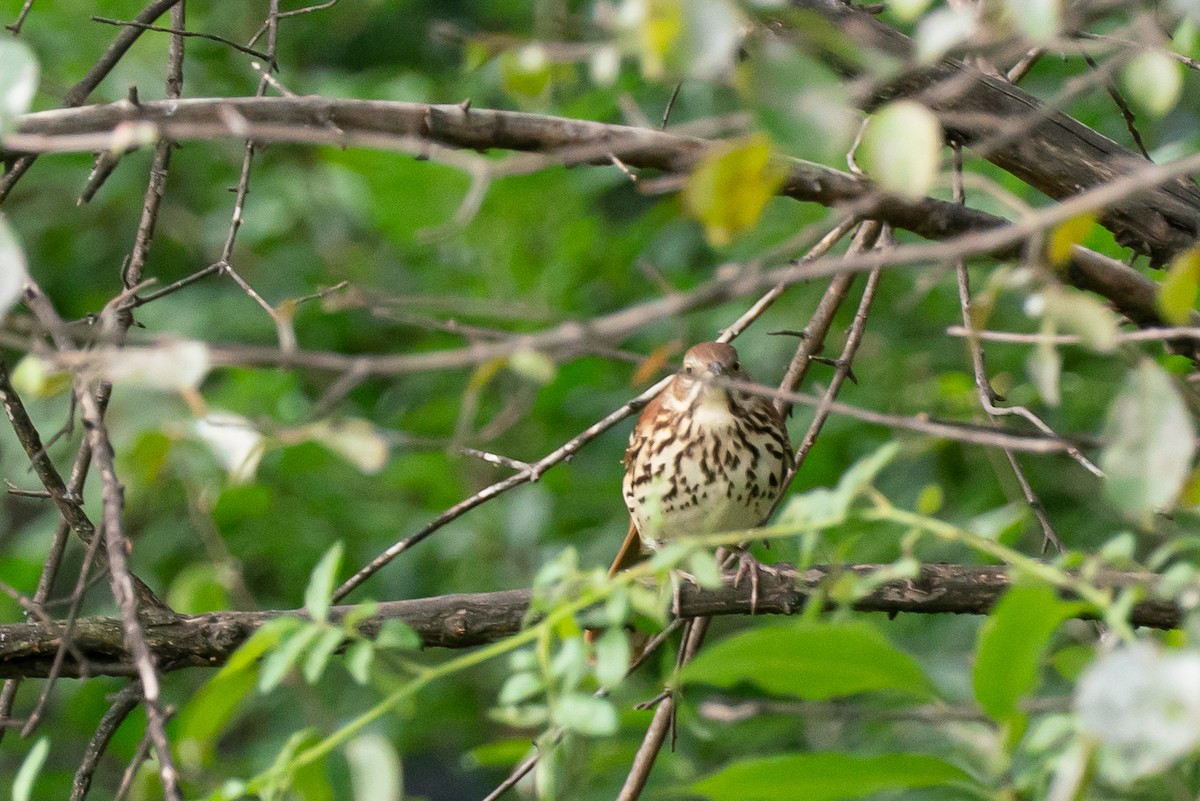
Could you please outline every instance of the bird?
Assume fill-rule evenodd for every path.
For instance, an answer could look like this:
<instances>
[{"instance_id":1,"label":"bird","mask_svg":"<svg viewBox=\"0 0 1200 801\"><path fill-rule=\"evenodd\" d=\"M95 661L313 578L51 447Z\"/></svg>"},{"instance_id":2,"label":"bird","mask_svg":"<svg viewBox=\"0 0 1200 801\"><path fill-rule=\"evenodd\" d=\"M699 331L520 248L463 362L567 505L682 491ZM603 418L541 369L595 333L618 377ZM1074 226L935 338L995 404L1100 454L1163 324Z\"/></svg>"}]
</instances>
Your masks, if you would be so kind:
<instances>
[{"instance_id":1,"label":"bird","mask_svg":"<svg viewBox=\"0 0 1200 801\"><path fill-rule=\"evenodd\" d=\"M793 456L785 420L768 398L740 391L728 382L752 380L741 364L737 350L727 343L705 342L692 346L685 354L681 368L642 411L633 430L624 459L623 496L631 518L630 530L610 570L610 576L628 568L667 542L695 535L754 528L764 523L781 495Z\"/></svg>"}]
</instances>

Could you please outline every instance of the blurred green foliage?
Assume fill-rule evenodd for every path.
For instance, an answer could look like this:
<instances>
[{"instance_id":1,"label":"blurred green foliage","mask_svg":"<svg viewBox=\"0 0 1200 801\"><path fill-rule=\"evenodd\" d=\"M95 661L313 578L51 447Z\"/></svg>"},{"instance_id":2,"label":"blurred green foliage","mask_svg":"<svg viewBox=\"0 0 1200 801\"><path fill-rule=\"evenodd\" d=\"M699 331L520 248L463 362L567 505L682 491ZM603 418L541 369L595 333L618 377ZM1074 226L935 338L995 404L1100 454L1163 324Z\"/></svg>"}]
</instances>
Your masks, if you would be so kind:
<instances>
[{"instance_id":1,"label":"blurred green foliage","mask_svg":"<svg viewBox=\"0 0 1200 801\"><path fill-rule=\"evenodd\" d=\"M313 569L334 543L344 543L343 565L353 569L509 470L456 454L462 444L533 462L633 396L636 362L585 355L555 365L423 373L365 381L327 411L319 403L338 376L306 370L217 369L200 388L208 411L238 414L266 434L266 449L252 479L236 483L193 432L193 411L175 395L118 385L108 414L126 497L133 569L183 612L301 607ZM496 181L467 225L453 224L470 179L456 169L397 153L274 145L258 151L232 267L273 305L347 281L350 289L299 305L294 323L302 348L350 353L411 353L460 346L463 338L422 323L429 317L522 333L592 317L705 282L724 264L744 264L772 251L792 258L796 233L832 218L826 209L774 197L754 226L718 248L674 194L644 194L616 168L554 168ZM607 43L615 37L591 2L343 2L280 22L277 77L296 94L472 104L617 123L661 120L676 76L646 79L629 50L612 79L598 80L585 59L522 60L520 49L536 41ZM977 720L931 725L892 713L902 702L887 694L858 699L866 713L841 717L815 708L722 721L700 712L709 697L736 701L763 695L748 676L719 692L691 686L680 704L678 750L660 756L649 793L714 787L738 772L698 781L740 758L786 752L842 752L820 763L884 765L873 788L910 787L904 798L951 798L964 769L982 785L1019 779L1038 794L1045 789L1051 757L1031 751L1009 763L1002 733ZM530 586L541 568L573 547L584 569L606 566L628 525L619 489L627 424L589 445L569 463L463 516L379 572L351 600L406 598ZM41 157L4 207L35 277L69 320L97 313L120 288L120 272L138 221L150 152L129 154L90 204L74 204L91 164L87 156ZM853 462L896 440L900 453L875 484L898 507L915 508L1030 554L1040 554L1041 534L1002 454L832 417L792 491L834 486ZM885 275L843 401L884 412L983 422L963 343L944 331L961 320L952 272L896 269ZM439 681L369 727L400 755L406 794L438 800L482 798L527 752L538 729L517 729L488 716L511 669L499 660ZM780 154L841 166L856 120L834 75L796 49L755 44L729 80L684 80L671 113L670 127L746 111ZM235 675L227 724L179 753L190 798L262 770L306 727L325 736L396 688L400 680L384 656L362 685L335 658L311 685L293 673L266 696ZM227 234L243 147L224 141L184 144L175 152L146 274L164 286L215 262ZM1046 405L1027 366L1030 345L994 344L987 349L989 375L1010 403L1029 405L1057 431L1096 436L1135 356L1061 347L1061 406ZM973 706L972 660L981 621L965 617L862 617L825 624L840 632L870 628L870 641L931 682L940 704ZM35 3L21 35L39 58L43 77L34 109L48 109L88 69L117 31L88 17L134 18L139 1ZM553 762L561 798L613 798L650 714L630 708L660 690L673 655L667 654L614 689L618 732L594 739L572 736ZM136 339L169 334L217 343L276 343L273 321L225 276L212 277L138 310ZM1019 459L1059 535L1070 549L1087 554L1135 524L1105 502L1102 482L1063 456ZM83 748L119 679L59 680L46 713L51 749L33 797L64 797ZM902 546L904 527L851 519L820 537L812 557L821 562L978 561L963 543L921 539L913 555ZM0 579L32 593L57 516L43 500L6 496L0 508ZM824 288L815 282L795 286L738 341L745 363L766 384L778 380L796 343L768 333L802 329ZM213 41L187 40L185 96L247 95L258 85L249 57ZM1027 271L972 264L972 285L990 303L986 328L1037 332L1029 298L1039 290ZM94 102L162 96L167 36L148 31L93 95ZM619 346L629 355L711 339L753 301L744 299L647 325ZM1042 636L1021 669L1042 674L1042 693L1068 693L1095 631L1074 622ZM286 435L325 418L368 421L390 449L382 470L367 472L320 442ZM187 27L245 43L261 27L267 3L189 3ZM353 766L338 754L297 772L290 798L348 798ZM1200 127L1186 102L1140 128L1147 141L1174 152L1194 152ZM145 718L139 710L118 731L96 777L93 797L109 797L140 740ZM173 735L205 713L193 705L212 673L193 669L166 675L163 697L181 710ZM1106 94L1098 89L1070 99L1065 110L1123 142L1128 134ZM747 661L771 643L759 621L719 619L710 639L739 644ZM1173 520L1147 521L1132 559L1195 531L1194 516L1182 509ZM69 421L69 400L60 395L25 399L46 437ZM5 429L0 472L23 490L36 488L23 452ZM1047 59L1029 76L1028 90L1051 95L1081 64ZM968 158L967 168L1033 205L1045 200L1007 173ZM0 753L0 775L14 775L33 743L9 734ZM49 449L59 466L69 464L82 435L78 426ZM896 784L894 776L927 764L915 752L940 755L925 780ZM1118 259L1127 255L1095 225L1083 242ZM73 544L54 596L66 595L82 556ZM857 295L839 314L828 352L837 353ZM103 586L89 594L84 614L113 612ZM1008 213L991 195L967 188L971 206ZM796 560L798 544L782 539L764 559ZM364 739L351 750L359 759L379 758L379 739ZM155 797L153 770L144 770L132 798ZM40 686L31 680L22 687L15 714L30 708ZM20 607L0 595L3 621L21 621ZM1058 676L1039 662L1048 653L1074 670ZM451 657L429 651L407 657L431 667ZM825 385L831 368L817 364L807 389ZM797 438L812 414L798 408L790 427ZM85 501L96 519L99 483L92 481ZM948 197L945 170L934 194ZM1152 344L1142 351L1172 366ZM1004 672L995 653L986 670Z\"/></svg>"}]
</instances>

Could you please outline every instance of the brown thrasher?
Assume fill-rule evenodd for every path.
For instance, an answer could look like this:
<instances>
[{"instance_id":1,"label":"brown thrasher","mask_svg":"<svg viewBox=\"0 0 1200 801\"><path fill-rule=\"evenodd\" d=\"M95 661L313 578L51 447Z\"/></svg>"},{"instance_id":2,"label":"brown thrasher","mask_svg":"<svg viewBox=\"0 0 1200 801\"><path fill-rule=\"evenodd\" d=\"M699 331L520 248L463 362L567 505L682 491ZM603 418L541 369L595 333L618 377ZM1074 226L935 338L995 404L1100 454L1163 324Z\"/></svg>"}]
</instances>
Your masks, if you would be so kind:
<instances>
[{"instance_id":1,"label":"brown thrasher","mask_svg":"<svg viewBox=\"0 0 1200 801\"><path fill-rule=\"evenodd\" d=\"M637 562L648 551L679 537L752 528L763 523L780 495L792 457L786 424L769 399L740 392L717 382L723 378L751 380L740 364L737 351L726 343L706 342L691 347L684 356L683 366L666 387L644 408L632 433L625 457L624 498L632 518L630 530L610 571L613 575Z\"/></svg>"}]
</instances>

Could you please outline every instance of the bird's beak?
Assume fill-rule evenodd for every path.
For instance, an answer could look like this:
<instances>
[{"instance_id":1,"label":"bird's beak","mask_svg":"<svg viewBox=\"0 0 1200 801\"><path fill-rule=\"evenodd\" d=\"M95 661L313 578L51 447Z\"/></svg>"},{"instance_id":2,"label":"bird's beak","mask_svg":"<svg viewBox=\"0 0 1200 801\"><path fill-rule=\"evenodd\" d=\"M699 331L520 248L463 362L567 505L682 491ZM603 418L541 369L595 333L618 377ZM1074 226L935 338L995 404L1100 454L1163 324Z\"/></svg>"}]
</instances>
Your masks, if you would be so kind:
<instances>
[{"instance_id":1,"label":"bird's beak","mask_svg":"<svg viewBox=\"0 0 1200 801\"><path fill-rule=\"evenodd\" d=\"M708 363L707 368L708 373L715 377L719 377L725 374L725 367L719 362L713 361Z\"/></svg>"}]
</instances>

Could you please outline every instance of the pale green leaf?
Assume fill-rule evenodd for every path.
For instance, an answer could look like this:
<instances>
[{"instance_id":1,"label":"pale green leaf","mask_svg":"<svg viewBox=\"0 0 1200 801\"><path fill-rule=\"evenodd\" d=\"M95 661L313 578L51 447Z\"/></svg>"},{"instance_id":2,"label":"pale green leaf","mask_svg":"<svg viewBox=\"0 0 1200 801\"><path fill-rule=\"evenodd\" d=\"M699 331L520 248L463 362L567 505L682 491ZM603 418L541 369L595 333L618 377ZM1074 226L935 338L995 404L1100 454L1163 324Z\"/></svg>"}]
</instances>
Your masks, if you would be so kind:
<instances>
[{"instance_id":1,"label":"pale green leaf","mask_svg":"<svg viewBox=\"0 0 1200 801\"><path fill-rule=\"evenodd\" d=\"M502 686L496 702L502 705L513 705L527 700L541 693L545 687L543 680L538 674L531 672L519 672L509 676Z\"/></svg>"},{"instance_id":2,"label":"pale green leaf","mask_svg":"<svg viewBox=\"0 0 1200 801\"><path fill-rule=\"evenodd\" d=\"M1153 641L1141 640L1121 645L1093 662L1076 685L1075 704L1079 726L1100 745L1097 764L1101 772L1109 781L1126 784L1140 777L1158 772L1200 747L1200 652L1195 649L1164 649Z\"/></svg>"},{"instance_id":3,"label":"pale green leaf","mask_svg":"<svg viewBox=\"0 0 1200 801\"><path fill-rule=\"evenodd\" d=\"M557 373L557 366L553 360L545 354L534 350L521 349L514 352L509 359L509 368L514 372L539 384L547 384L554 380Z\"/></svg>"},{"instance_id":4,"label":"pale green leaf","mask_svg":"<svg viewBox=\"0 0 1200 801\"><path fill-rule=\"evenodd\" d=\"M399 801L402 797L402 773L401 762L392 744L380 734L364 734L346 744L346 756L349 764L354 801Z\"/></svg>"},{"instance_id":5,"label":"pale green leaf","mask_svg":"<svg viewBox=\"0 0 1200 801\"><path fill-rule=\"evenodd\" d=\"M551 66L544 47L539 44L534 43L513 51L507 51L499 57L500 72L504 89L513 96L529 99L542 98L551 84Z\"/></svg>"},{"instance_id":6,"label":"pale green leaf","mask_svg":"<svg viewBox=\"0 0 1200 801\"><path fill-rule=\"evenodd\" d=\"M27 44L10 36L5 36L0 39L0 134L9 133L14 126L15 119L28 111L38 84L39 68L36 56Z\"/></svg>"},{"instance_id":7,"label":"pale green leaf","mask_svg":"<svg viewBox=\"0 0 1200 801\"><path fill-rule=\"evenodd\" d=\"M937 117L925 106L910 100L900 100L886 105L870 118L860 149L861 159L865 172L885 190L909 197L925 196L937 180L943 144L943 132Z\"/></svg>"},{"instance_id":8,"label":"pale green leaf","mask_svg":"<svg viewBox=\"0 0 1200 801\"><path fill-rule=\"evenodd\" d=\"M1061 403L1061 388L1062 356L1058 349L1049 340L1041 340L1029 353L1026 364L1027 371L1043 402L1049 407L1058 407ZM1053 324L1043 326L1042 334L1053 334Z\"/></svg>"},{"instance_id":9,"label":"pale green leaf","mask_svg":"<svg viewBox=\"0 0 1200 801\"><path fill-rule=\"evenodd\" d=\"M618 727L618 720L615 708L610 701L584 693L574 692L563 695L553 709L553 720L565 729L590 736L606 736L615 733Z\"/></svg>"},{"instance_id":10,"label":"pale green leaf","mask_svg":"<svg viewBox=\"0 0 1200 801\"><path fill-rule=\"evenodd\" d=\"M686 570L700 587L713 588L722 586L720 569L713 554L705 550L692 553L686 561Z\"/></svg>"},{"instance_id":11,"label":"pale green leaf","mask_svg":"<svg viewBox=\"0 0 1200 801\"><path fill-rule=\"evenodd\" d=\"M1053 42L1058 34L1061 23L1061 15L1060 0L1004 0L1004 7L1008 14L1008 20L1031 42L1044 45Z\"/></svg>"},{"instance_id":12,"label":"pale green leaf","mask_svg":"<svg viewBox=\"0 0 1200 801\"><path fill-rule=\"evenodd\" d=\"M892 0L888 5L889 10L904 22L911 22L917 19L926 9L930 5L930 0Z\"/></svg>"},{"instance_id":13,"label":"pale green leaf","mask_svg":"<svg viewBox=\"0 0 1200 801\"><path fill-rule=\"evenodd\" d=\"M1149 360L1145 360L1129 373L1120 392L1109 409L1100 464L1106 475L1106 496L1117 507L1133 516L1142 516L1170 507L1180 492L1189 474L1196 446L1194 426L1185 404L1171 378L1161 367Z\"/></svg>"},{"instance_id":14,"label":"pale green leaf","mask_svg":"<svg viewBox=\"0 0 1200 801\"><path fill-rule=\"evenodd\" d=\"M17 772L12 784L12 795L13 801L31 801L33 786L41 771L49 752L49 737L41 737L34 745L26 756Z\"/></svg>"},{"instance_id":15,"label":"pale green leaf","mask_svg":"<svg viewBox=\"0 0 1200 801\"><path fill-rule=\"evenodd\" d=\"M12 385L22 396L49 397L60 395L71 389L74 379L70 372L59 368L52 362L32 354L28 354L21 358L12 371L11 378Z\"/></svg>"},{"instance_id":16,"label":"pale green leaf","mask_svg":"<svg viewBox=\"0 0 1200 801\"><path fill-rule=\"evenodd\" d=\"M889 690L925 697L933 696L932 686L920 667L910 656L896 648L873 626L861 621L835 623L820 621L799 621L781 625L764 626L735 635L703 650L681 673L686 683L700 683L729 688L741 683L752 683L768 693L793 696L809 700L823 700L874 691Z\"/></svg>"},{"instance_id":17,"label":"pale green leaf","mask_svg":"<svg viewBox=\"0 0 1200 801\"><path fill-rule=\"evenodd\" d=\"M327 619L332 600L332 595L336 585L337 574L341 565L344 549L344 545L340 540L328 549L312 572L304 596L304 606L314 621L323 622Z\"/></svg>"},{"instance_id":18,"label":"pale green leaf","mask_svg":"<svg viewBox=\"0 0 1200 801\"><path fill-rule=\"evenodd\" d=\"M364 685L370 680L370 669L373 663L375 652L374 644L369 641L361 640L354 643L347 649L345 663L347 671L358 684Z\"/></svg>"},{"instance_id":19,"label":"pale green leaf","mask_svg":"<svg viewBox=\"0 0 1200 801\"><path fill-rule=\"evenodd\" d=\"M24 252L9 225L5 216L0 213L0 317L6 314L19 298L28 280L27 266ZM0 38L0 42L12 42L10 39Z\"/></svg>"},{"instance_id":20,"label":"pale green leaf","mask_svg":"<svg viewBox=\"0 0 1200 801\"><path fill-rule=\"evenodd\" d=\"M104 347L91 350L82 357L81 366L109 383L165 390L193 390L201 384L211 369L210 351L206 343L190 340L176 340L154 347Z\"/></svg>"},{"instance_id":21,"label":"pale green leaf","mask_svg":"<svg viewBox=\"0 0 1200 801\"><path fill-rule=\"evenodd\" d=\"M1124 86L1134 103L1153 116L1163 116L1178 104L1183 88L1183 65L1166 52L1158 49L1149 49L1138 55L1126 65L1122 75Z\"/></svg>"},{"instance_id":22,"label":"pale green leaf","mask_svg":"<svg viewBox=\"0 0 1200 801\"><path fill-rule=\"evenodd\" d=\"M751 758L737 762L693 783L689 790L714 801L836 801L859 798L877 793L939 786L973 784L970 776L955 766L936 757L922 754L891 754L863 757L840 753L803 753Z\"/></svg>"},{"instance_id":23,"label":"pale green leaf","mask_svg":"<svg viewBox=\"0 0 1200 801\"><path fill-rule=\"evenodd\" d=\"M368 475L376 474L386 466L389 453L389 444L387 439L376 427L366 420L353 418L336 421L322 420L295 430L282 438L286 441L309 439L322 445L342 457L361 472Z\"/></svg>"},{"instance_id":24,"label":"pale green leaf","mask_svg":"<svg viewBox=\"0 0 1200 801\"><path fill-rule=\"evenodd\" d=\"M1055 286L1047 289L1041 294L1043 305L1043 320L1061 330L1079 335L1089 347L1098 352L1105 353L1113 352L1117 348L1118 318L1111 309L1093 296L1072 288Z\"/></svg>"},{"instance_id":25,"label":"pale green leaf","mask_svg":"<svg viewBox=\"0 0 1200 801\"><path fill-rule=\"evenodd\" d=\"M604 687L613 687L623 679L628 671L631 659L631 648L628 634L621 627L613 627L606 630L595 642L595 660L594 671L597 681Z\"/></svg>"},{"instance_id":26,"label":"pale green leaf","mask_svg":"<svg viewBox=\"0 0 1200 801\"><path fill-rule=\"evenodd\" d=\"M228 472L230 481L235 484L245 483L254 477L265 450L265 439L246 418L227 412L211 411L208 415L192 424L192 431L208 448L216 459Z\"/></svg>"},{"instance_id":27,"label":"pale green leaf","mask_svg":"<svg viewBox=\"0 0 1200 801\"><path fill-rule=\"evenodd\" d=\"M941 58L953 48L967 41L975 34L979 24L979 15L975 6L965 6L937 9L928 14L918 23L915 36L917 60L923 63L930 63Z\"/></svg>"}]
</instances>

